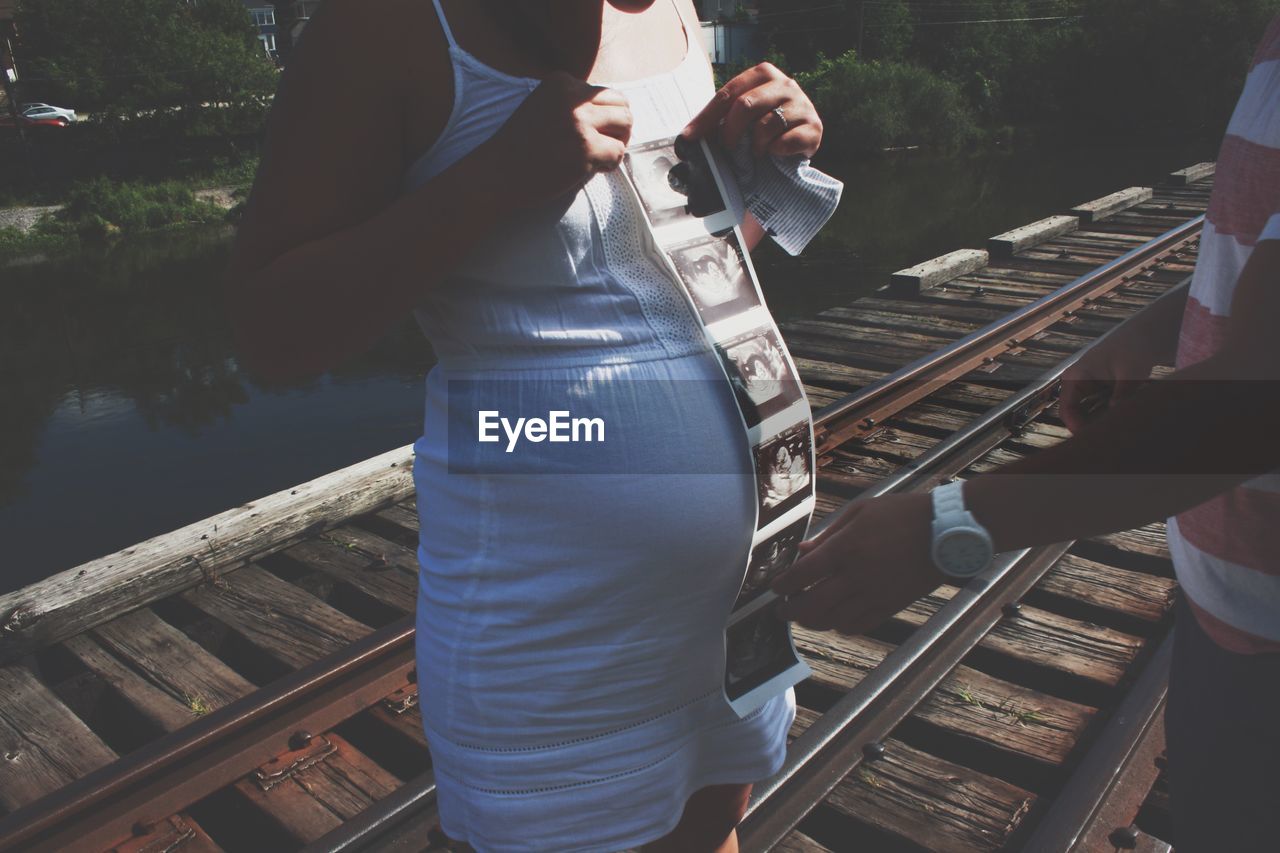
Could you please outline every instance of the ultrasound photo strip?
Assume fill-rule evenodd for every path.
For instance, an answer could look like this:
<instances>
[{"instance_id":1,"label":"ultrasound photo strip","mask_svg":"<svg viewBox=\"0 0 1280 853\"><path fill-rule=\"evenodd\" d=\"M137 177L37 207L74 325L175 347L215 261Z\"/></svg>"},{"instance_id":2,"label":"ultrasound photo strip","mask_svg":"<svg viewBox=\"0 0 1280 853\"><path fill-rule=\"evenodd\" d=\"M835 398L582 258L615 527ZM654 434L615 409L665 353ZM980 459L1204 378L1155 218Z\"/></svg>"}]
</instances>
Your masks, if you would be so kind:
<instances>
[{"instance_id":1,"label":"ultrasound photo strip","mask_svg":"<svg viewBox=\"0 0 1280 853\"><path fill-rule=\"evenodd\" d=\"M808 676L811 671L796 653L789 624L775 616L768 584L795 561L815 506L815 467L811 411L792 359L767 308L737 222L741 194L725 180L732 172L718 167L715 155L705 143L692 144L672 138L643 143L628 150L622 171L650 231L648 243L658 264L669 272L697 317L732 389L751 448L751 464L757 487L756 520L752 545L735 606L726 624L724 695L736 712L744 716Z\"/></svg>"},{"instance_id":2,"label":"ultrasound photo strip","mask_svg":"<svg viewBox=\"0 0 1280 853\"><path fill-rule=\"evenodd\" d=\"M748 427L755 427L767 418L787 409L804 398L803 389L786 356L785 347L772 326L756 328L716 344L716 348L738 396L738 403Z\"/></svg>"}]
</instances>

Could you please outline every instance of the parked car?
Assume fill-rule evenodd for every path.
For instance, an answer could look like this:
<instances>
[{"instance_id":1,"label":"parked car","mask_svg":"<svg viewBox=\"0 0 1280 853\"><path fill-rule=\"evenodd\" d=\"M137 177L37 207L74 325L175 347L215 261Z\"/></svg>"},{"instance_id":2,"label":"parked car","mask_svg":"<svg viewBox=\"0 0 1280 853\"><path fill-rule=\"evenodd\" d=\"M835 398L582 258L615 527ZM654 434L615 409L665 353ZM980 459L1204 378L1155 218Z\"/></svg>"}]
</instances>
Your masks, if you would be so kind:
<instances>
[{"instance_id":1,"label":"parked car","mask_svg":"<svg viewBox=\"0 0 1280 853\"><path fill-rule=\"evenodd\" d=\"M52 120L57 121L64 125L76 121L77 117L75 111L42 103L23 104L21 114L24 119L30 121L41 121Z\"/></svg>"},{"instance_id":2,"label":"parked car","mask_svg":"<svg viewBox=\"0 0 1280 853\"><path fill-rule=\"evenodd\" d=\"M24 115L21 120L24 127L37 127L44 126L62 128L68 127L69 122L64 117L42 117L30 118Z\"/></svg>"}]
</instances>

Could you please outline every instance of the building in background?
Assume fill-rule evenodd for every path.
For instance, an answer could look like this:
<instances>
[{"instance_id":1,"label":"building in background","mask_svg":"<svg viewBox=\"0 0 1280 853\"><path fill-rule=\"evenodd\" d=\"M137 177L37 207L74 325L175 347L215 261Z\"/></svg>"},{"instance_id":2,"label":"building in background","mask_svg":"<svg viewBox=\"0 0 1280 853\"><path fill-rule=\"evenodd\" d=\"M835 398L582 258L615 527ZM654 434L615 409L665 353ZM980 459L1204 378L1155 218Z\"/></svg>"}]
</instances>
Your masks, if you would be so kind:
<instances>
[{"instance_id":1,"label":"building in background","mask_svg":"<svg viewBox=\"0 0 1280 853\"><path fill-rule=\"evenodd\" d=\"M14 18L17 10L18 0L0 0L0 117L11 115L10 94L12 85L17 79L17 73L12 51L15 38Z\"/></svg>"},{"instance_id":2,"label":"building in background","mask_svg":"<svg viewBox=\"0 0 1280 853\"><path fill-rule=\"evenodd\" d=\"M265 53L274 61L279 60L279 53L277 40L278 30L275 5L257 0L242 0L248 10L258 31L258 39L263 45Z\"/></svg>"},{"instance_id":3,"label":"building in background","mask_svg":"<svg viewBox=\"0 0 1280 853\"><path fill-rule=\"evenodd\" d=\"M756 18L757 10L754 0L701 0L700 11L704 46L713 65L718 66L743 66L756 64L764 57L765 49Z\"/></svg>"},{"instance_id":4,"label":"building in background","mask_svg":"<svg viewBox=\"0 0 1280 853\"><path fill-rule=\"evenodd\" d=\"M756 3L752 0L700 0L699 7L700 16L703 21L713 21L723 19L733 19L738 17L755 15L756 11Z\"/></svg>"},{"instance_id":5,"label":"building in background","mask_svg":"<svg viewBox=\"0 0 1280 853\"><path fill-rule=\"evenodd\" d=\"M287 62L291 50L298 42L305 27L320 5L322 0L282 0L277 10L277 16L280 62Z\"/></svg>"}]
</instances>

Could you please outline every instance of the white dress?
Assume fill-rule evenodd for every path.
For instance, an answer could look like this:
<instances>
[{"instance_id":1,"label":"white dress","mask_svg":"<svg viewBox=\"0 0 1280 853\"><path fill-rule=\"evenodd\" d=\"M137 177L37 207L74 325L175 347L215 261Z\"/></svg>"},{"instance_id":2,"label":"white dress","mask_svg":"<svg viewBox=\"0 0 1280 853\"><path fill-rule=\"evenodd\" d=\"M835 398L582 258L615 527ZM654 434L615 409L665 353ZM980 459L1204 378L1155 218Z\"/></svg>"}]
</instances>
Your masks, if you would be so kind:
<instances>
[{"instance_id":1,"label":"white dress","mask_svg":"<svg viewBox=\"0 0 1280 853\"><path fill-rule=\"evenodd\" d=\"M686 799L704 785L757 782L780 769L795 708L790 690L740 721L721 696L724 625L743 577L754 524L755 483L745 435L730 386L676 285L642 251L642 227L616 174L599 174L582 190L509 222L486 238L414 312L440 360L428 375L423 435L416 441L415 478L420 524L417 654L423 718L436 776L444 832L481 850L617 851L658 839L676 826ZM403 192L410 192L492 135L539 81L506 75L481 63L455 43L442 16L453 62L455 104L441 139L406 173ZM629 97L639 139L676 134L715 91L697 30L684 23L689 54L676 70L613 87ZM476 441L476 409L543 415L567 402L578 413L604 419L607 439L598 445L523 444L517 453Z\"/></svg>"}]
</instances>

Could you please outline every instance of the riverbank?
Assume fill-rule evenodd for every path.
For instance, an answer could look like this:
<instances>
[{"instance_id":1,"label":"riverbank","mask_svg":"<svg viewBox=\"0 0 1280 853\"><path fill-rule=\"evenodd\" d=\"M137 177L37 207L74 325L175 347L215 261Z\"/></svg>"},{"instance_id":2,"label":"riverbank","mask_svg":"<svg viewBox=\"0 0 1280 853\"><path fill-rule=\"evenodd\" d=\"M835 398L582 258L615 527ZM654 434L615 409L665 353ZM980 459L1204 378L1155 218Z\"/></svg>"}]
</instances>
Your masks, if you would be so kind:
<instances>
[{"instance_id":1,"label":"riverbank","mask_svg":"<svg viewBox=\"0 0 1280 853\"><path fill-rule=\"evenodd\" d=\"M99 242L129 235L205 225L234 219L248 190L246 186L228 185L192 189L177 182L154 184L119 184L103 178L75 187L63 204L25 206L0 209L0 265L8 266L43 262L50 257L77 251L86 243Z\"/></svg>"},{"instance_id":2,"label":"riverbank","mask_svg":"<svg viewBox=\"0 0 1280 853\"><path fill-rule=\"evenodd\" d=\"M65 204L25 206L0 208L0 230L16 230L24 234L31 232L45 215L55 213L65 208ZM246 189L238 186L223 186L195 190L193 194L197 200L207 201L227 210L232 209L238 202L236 194Z\"/></svg>"}]
</instances>

